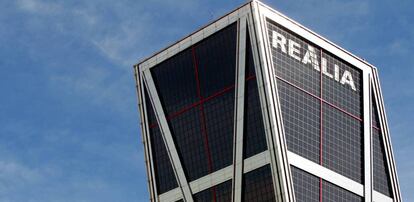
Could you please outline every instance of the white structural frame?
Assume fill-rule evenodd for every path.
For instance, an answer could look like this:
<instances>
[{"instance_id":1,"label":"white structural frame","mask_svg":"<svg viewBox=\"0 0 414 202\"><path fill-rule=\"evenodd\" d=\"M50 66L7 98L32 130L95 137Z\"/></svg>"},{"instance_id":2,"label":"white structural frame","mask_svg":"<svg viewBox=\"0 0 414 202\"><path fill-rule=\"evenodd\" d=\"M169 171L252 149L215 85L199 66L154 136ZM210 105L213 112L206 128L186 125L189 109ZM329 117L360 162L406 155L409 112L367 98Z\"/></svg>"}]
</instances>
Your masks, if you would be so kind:
<instances>
[{"instance_id":1,"label":"white structural frame","mask_svg":"<svg viewBox=\"0 0 414 202\"><path fill-rule=\"evenodd\" d=\"M290 168L288 162L286 145L283 133L283 127L282 122L278 119L281 115L278 105L276 89L271 86L274 86L272 72L271 74L272 69L267 59L266 50L267 40L264 36L263 25L260 14L260 6L257 1L252 1L252 10L254 22L254 27L256 34L256 40L258 48L259 58L259 65L255 68L258 82L259 94L264 117L265 128L268 144L268 148L271 153L272 159L271 165L273 173L278 173L278 175L273 175L273 179L278 201L295 201L295 197L293 193L293 185L290 173Z\"/></svg>"},{"instance_id":2,"label":"white structural frame","mask_svg":"<svg viewBox=\"0 0 414 202\"><path fill-rule=\"evenodd\" d=\"M150 139L148 135L149 125L148 121L147 112L146 108L152 106L146 106L144 91L144 86L141 82L143 81L141 73L140 75L138 69L135 65L134 71L135 69L135 74L137 92L139 109L141 118L140 123L142 134L142 142L144 146L144 154L147 173L148 179L148 187L150 199L151 202L153 201L157 202L156 197L152 197L158 195L157 192L154 179L154 173L155 175L154 168L152 159L152 150L150 149L151 145Z\"/></svg>"},{"instance_id":3,"label":"white structural frame","mask_svg":"<svg viewBox=\"0 0 414 202\"><path fill-rule=\"evenodd\" d=\"M243 130L244 120L245 82L246 56L247 24L247 16L243 16L240 20L238 24L238 52L236 74L236 94L234 122L233 153L233 170L234 170L233 174L232 189L234 190L232 193L232 201L241 201L242 193L242 187L243 165L243 136L244 132Z\"/></svg>"},{"instance_id":4,"label":"white structural frame","mask_svg":"<svg viewBox=\"0 0 414 202\"><path fill-rule=\"evenodd\" d=\"M364 197L366 201L393 201L393 199L373 190L372 179L372 148L371 144L372 140L371 135L371 130L372 126L370 108L371 108L369 100L370 100L371 84L370 80L377 79L376 84L377 88L376 93L381 95L379 85L378 78L376 75L376 67L359 58L326 39L322 37L289 18L258 1L254 1L259 5L259 14L261 17L262 24L266 24L268 18L281 26L291 31L322 48L324 50L333 54L362 71L363 83L363 98L364 102L363 106L364 140L364 191L364 195L359 195ZM384 122L386 121L383 102L377 102L381 118L381 128L383 133L384 143L387 151L386 155L390 172L390 177L393 181L392 183L393 191L394 201L401 201L401 199L396 172L394 159L392 153L391 144L389 138L388 127ZM270 55L270 44L264 44L268 55L267 61L271 64L273 64ZM268 34L267 26L263 26L261 30L266 37L263 38L268 39L267 32ZM340 187L346 189L346 187L341 186L333 181L325 179ZM318 176L324 175L324 169L320 169ZM314 165L311 167L318 167L318 164L311 162ZM279 120L283 120L281 116ZM312 170L304 170L309 172ZM296 163L297 165L302 163Z\"/></svg>"},{"instance_id":5,"label":"white structural frame","mask_svg":"<svg viewBox=\"0 0 414 202\"><path fill-rule=\"evenodd\" d=\"M183 167L180 159L175 145L173 139L161 102L159 97L151 74L149 70L145 70L144 73L144 81L147 87L148 94L151 98L151 102L154 108L154 109L162 136L162 138L165 144L167 152L173 168L178 184L182 191L183 196L185 201L193 202L193 199L189 184L184 173Z\"/></svg>"},{"instance_id":6,"label":"white structural frame","mask_svg":"<svg viewBox=\"0 0 414 202\"><path fill-rule=\"evenodd\" d=\"M395 164L377 71L375 67L278 12L258 1L254 0L245 4L221 18L208 25L134 66L141 121L142 140L144 148L148 179L148 186L151 201L176 201L182 199L186 201L193 201L193 195L199 192L232 179L232 201L242 201L242 182L243 174L266 165L270 165L276 198L280 201L295 201L290 164L362 197L367 201L401 201L401 198ZM267 27L266 23L269 19L281 26L295 33L361 70L363 79L363 88L364 158L364 184L359 183L287 150L282 116L271 54ZM183 170L182 161L179 157L152 77L150 69L160 63L206 38L229 25L238 22L237 62L236 71L235 101L233 164L229 166L191 182L187 181ZM246 39L249 33L256 74L256 78L262 111L268 149L243 161L243 124L244 120ZM147 107L152 107L156 115L158 124L177 180L178 188L174 189L159 195L155 183L155 176L149 131L149 125L146 112ZM373 190L372 173L372 144L371 101L371 93L375 96L372 102L376 102L379 115L382 138L385 148L393 194L393 199ZM152 106L146 106L144 88L147 90Z\"/></svg>"},{"instance_id":7,"label":"white structural frame","mask_svg":"<svg viewBox=\"0 0 414 202\"><path fill-rule=\"evenodd\" d=\"M397 171L396 168L391 141L387 120L386 114L385 107L382 95L380 83L378 75L378 72L376 68L372 68L373 75L372 80L372 92L374 96L374 101L378 109L377 110L380 123L380 128L382 140L384 144L385 153L386 153L387 164L390 175L392 190L395 201L402 201Z\"/></svg>"}]
</instances>

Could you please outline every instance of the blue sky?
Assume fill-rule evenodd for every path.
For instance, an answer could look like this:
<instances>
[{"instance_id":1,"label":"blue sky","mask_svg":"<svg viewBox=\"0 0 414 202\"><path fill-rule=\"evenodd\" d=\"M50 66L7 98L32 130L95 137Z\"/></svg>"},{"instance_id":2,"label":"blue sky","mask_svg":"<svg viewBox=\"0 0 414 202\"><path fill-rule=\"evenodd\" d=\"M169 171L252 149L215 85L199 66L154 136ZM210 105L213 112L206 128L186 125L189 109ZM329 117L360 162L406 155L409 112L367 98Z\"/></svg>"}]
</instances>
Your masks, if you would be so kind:
<instances>
[{"instance_id":1,"label":"blue sky","mask_svg":"<svg viewBox=\"0 0 414 202\"><path fill-rule=\"evenodd\" d=\"M0 127L0 201L40 201L148 201L143 152L138 125L139 121L132 67L137 61L168 45L246 1L148 0L144 1L120 0L79 1L23 0L10 1L2 0L0 6ZM414 99L414 72L412 57L414 50L414 1L358 0L337 1L333 0L265 0L266 3L378 67L381 78L403 197L407 201L414 201L414 160L414 140L412 123L414 119L412 103Z\"/></svg>"}]
</instances>

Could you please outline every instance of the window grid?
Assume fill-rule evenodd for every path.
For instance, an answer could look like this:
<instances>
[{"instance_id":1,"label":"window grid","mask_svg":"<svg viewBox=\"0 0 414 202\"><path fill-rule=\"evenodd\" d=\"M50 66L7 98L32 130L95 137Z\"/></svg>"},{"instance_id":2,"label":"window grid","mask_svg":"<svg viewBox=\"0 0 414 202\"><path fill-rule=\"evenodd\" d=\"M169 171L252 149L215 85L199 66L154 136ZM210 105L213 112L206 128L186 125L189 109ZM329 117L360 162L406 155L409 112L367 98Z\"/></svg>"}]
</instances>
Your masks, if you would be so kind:
<instances>
[{"instance_id":1,"label":"window grid","mask_svg":"<svg viewBox=\"0 0 414 202\"><path fill-rule=\"evenodd\" d=\"M343 113L338 113L336 109L328 105L324 104L323 107L323 115L324 119L323 126L323 166L342 174L360 183L363 183L363 142L363 123L352 118Z\"/></svg>"},{"instance_id":2,"label":"window grid","mask_svg":"<svg viewBox=\"0 0 414 202\"><path fill-rule=\"evenodd\" d=\"M292 175L295 193L295 197L297 202L319 202L320 200L320 189L319 178L308 173L300 169L293 166L291 166Z\"/></svg>"},{"instance_id":3,"label":"window grid","mask_svg":"<svg viewBox=\"0 0 414 202\"><path fill-rule=\"evenodd\" d=\"M174 173L166 148L161 136L161 133L158 127L149 129L152 146L152 154L154 165L155 178L157 190L158 194L161 194L173 189L178 186Z\"/></svg>"},{"instance_id":4,"label":"window grid","mask_svg":"<svg viewBox=\"0 0 414 202\"><path fill-rule=\"evenodd\" d=\"M242 189L242 201L253 201L268 202L272 202L276 201L273 185L271 170L270 166L269 164L244 174L243 176Z\"/></svg>"},{"instance_id":5,"label":"window grid","mask_svg":"<svg viewBox=\"0 0 414 202\"><path fill-rule=\"evenodd\" d=\"M306 40L272 22L267 21L269 39L273 44L273 31L282 35L286 38L286 51L282 51L280 44L275 43L277 47L270 47L277 80L277 84L287 142L288 149L317 163L361 183L363 178L363 148L362 105L362 72L329 53L322 50ZM307 51L308 44L313 47L316 54L317 62L305 64L302 59ZM342 75L347 71L351 74L355 89L346 83L341 83ZM289 53L289 44L291 40L300 46L295 54L297 58ZM322 179L320 179L320 191L322 191Z\"/></svg>"},{"instance_id":6,"label":"window grid","mask_svg":"<svg viewBox=\"0 0 414 202\"><path fill-rule=\"evenodd\" d=\"M234 88L233 90L207 102L204 105L204 112L206 128L206 132L208 137L210 150L210 154L212 159L211 172L213 172L232 164L233 156L233 150L234 110Z\"/></svg>"},{"instance_id":7,"label":"window grid","mask_svg":"<svg viewBox=\"0 0 414 202\"><path fill-rule=\"evenodd\" d=\"M293 166L291 166L293 180L295 192L295 197L297 202L317 202L321 201L326 202L362 202L363 198L351 192L324 180L321 181L322 184L320 186L320 179L317 177L307 172Z\"/></svg>"},{"instance_id":8,"label":"window grid","mask_svg":"<svg viewBox=\"0 0 414 202\"><path fill-rule=\"evenodd\" d=\"M246 83L245 99L244 132L243 142L244 140L243 153L243 158L245 159L250 157L263 151L267 150L267 145L264 126L261 107L260 102L256 80L248 81Z\"/></svg>"},{"instance_id":9,"label":"window grid","mask_svg":"<svg viewBox=\"0 0 414 202\"><path fill-rule=\"evenodd\" d=\"M183 164L184 171L188 179L192 181L227 166L232 164L232 150L234 122L235 74L236 58L237 22L227 27L185 50L151 69L155 84L169 124L174 141L177 147L177 151ZM155 120L150 120L150 129L158 128Z\"/></svg>"},{"instance_id":10,"label":"window grid","mask_svg":"<svg viewBox=\"0 0 414 202\"><path fill-rule=\"evenodd\" d=\"M215 99L220 96L233 90L234 90L235 86L234 85L230 85L208 97L201 100L188 105L188 106L183 107L183 108L169 114L168 113L166 119L169 120L173 119L190 110L201 105L210 100ZM149 127L152 128L156 127L157 125L155 119L152 121L149 120ZM257 78L254 76L248 76L250 77L246 78L246 83L249 81L254 80Z\"/></svg>"},{"instance_id":11,"label":"window grid","mask_svg":"<svg viewBox=\"0 0 414 202\"><path fill-rule=\"evenodd\" d=\"M200 122L201 131L199 132L203 135L204 139L204 145L206 156L207 154L207 159L208 173L212 173L212 159L210 149L207 132L206 129L206 124L204 108L203 103L201 103L199 107ZM199 62L196 55L195 47L193 45L192 50L192 54L196 80L197 92L198 97L200 101L204 99L203 98L201 91L200 84L201 86L200 81L199 77L200 77L198 64ZM187 145L183 145L184 147Z\"/></svg>"},{"instance_id":12,"label":"window grid","mask_svg":"<svg viewBox=\"0 0 414 202\"><path fill-rule=\"evenodd\" d=\"M372 111L371 109L372 115L372 126L378 130L380 129L380 123L378 113L377 107L376 103L375 98L376 97L372 96Z\"/></svg>"},{"instance_id":13,"label":"window grid","mask_svg":"<svg viewBox=\"0 0 414 202\"><path fill-rule=\"evenodd\" d=\"M322 201L325 202L363 202L363 197L357 195L331 183L326 181L323 181Z\"/></svg>"},{"instance_id":14,"label":"window grid","mask_svg":"<svg viewBox=\"0 0 414 202\"><path fill-rule=\"evenodd\" d=\"M228 181L222 183L209 188L193 195L195 196L193 197L195 202L213 202L211 201L218 202L230 202L232 197L232 180L228 180Z\"/></svg>"},{"instance_id":15,"label":"window grid","mask_svg":"<svg viewBox=\"0 0 414 202\"><path fill-rule=\"evenodd\" d=\"M159 128L156 126L149 129L149 135L151 143L151 146L153 161L156 185L158 194L161 194L178 187L178 186L172 166L163 140ZM155 114L153 109L146 89L144 88L145 101L146 105L147 118L149 123L156 120Z\"/></svg>"},{"instance_id":16,"label":"window grid","mask_svg":"<svg viewBox=\"0 0 414 202\"><path fill-rule=\"evenodd\" d=\"M339 80L345 70L350 72L352 76L355 85L356 91L352 90L350 86L346 84L345 85L323 74L323 89L322 98L328 102L358 117L362 117L362 107L361 103L363 94L362 93L362 82L361 71L357 69L353 68L348 64L342 61L328 52L323 52L322 56L327 59L327 67L330 68L334 67L335 64L339 66ZM328 69L330 75L334 75L331 69Z\"/></svg>"},{"instance_id":17,"label":"window grid","mask_svg":"<svg viewBox=\"0 0 414 202\"><path fill-rule=\"evenodd\" d=\"M319 164L320 158L320 104L318 100L305 94L301 91L288 85L288 84L278 79L277 81L280 101L282 112L283 120L288 148L291 151L305 157L314 162Z\"/></svg>"},{"instance_id":18,"label":"window grid","mask_svg":"<svg viewBox=\"0 0 414 202\"><path fill-rule=\"evenodd\" d=\"M217 33L211 36L194 45L192 49L193 51L193 62L197 68L198 79L200 91L200 95L202 98L207 97L227 86L235 84L235 77L237 38L237 24L235 22Z\"/></svg>"},{"instance_id":19,"label":"window grid","mask_svg":"<svg viewBox=\"0 0 414 202\"><path fill-rule=\"evenodd\" d=\"M189 181L194 180L209 173L208 166L208 155L207 151L205 147L204 137L201 132L200 120L199 111L197 108L192 108L192 109L180 115L175 118L168 121L173 138L176 145L177 151L183 164L183 168L187 176Z\"/></svg>"},{"instance_id":20,"label":"window grid","mask_svg":"<svg viewBox=\"0 0 414 202\"><path fill-rule=\"evenodd\" d=\"M381 132L375 129L373 129L373 178L374 190L378 191L390 197L392 197L391 181L390 182L389 173L386 157L385 154L385 150L383 142L381 136Z\"/></svg>"},{"instance_id":21,"label":"window grid","mask_svg":"<svg viewBox=\"0 0 414 202\"><path fill-rule=\"evenodd\" d=\"M288 51L288 41L291 40L295 42L300 45L300 48L296 48L301 52L298 56L301 60L298 60L292 57L287 53L282 52L281 48L276 48L271 45L272 58L276 74L277 75L315 95L320 96L320 79L319 72L315 70L313 65L319 65L315 63L319 60L319 55L320 51L319 47L310 43L305 43L305 40L300 38L295 34L289 31L279 27L268 21L267 24L268 27L269 41L273 41L273 30L281 34L286 37L286 51ZM317 55L317 59L313 61L306 64L302 63L302 59L308 48L307 44L311 44L314 49L314 53Z\"/></svg>"},{"instance_id":22,"label":"window grid","mask_svg":"<svg viewBox=\"0 0 414 202\"><path fill-rule=\"evenodd\" d=\"M244 126L243 141L243 160L263 151L267 150L267 145L264 126L261 107L259 94L256 80L249 80L255 77L255 68L253 56L249 34L247 34L246 57L246 66L245 73L246 77L245 88L244 117L244 121L243 128Z\"/></svg>"},{"instance_id":23,"label":"window grid","mask_svg":"<svg viewBox=\"0 0 414 202\"><path fill-rule=\"evenodd\" d=\"M379 123L378 114L378 110L375 101L374 96L372 99L372 124L373 128L372 131L373 153L373 180L374 190L384 194L392 198L393 194L392 193L391 182L385 152L385 145L383 141L382 134Z\"/></svg>"},{"instance_id":24,"label":"window grid","mask_svg":"<svg viewBox=\"0 0 414 202\"><path fill-rule=\"evenodd\" d=\"M183 108L183 107L195 102L198 100L197 93L196 85L192 60L192 53L190 47L167 60L159 64L151 69L151 73L161 101L165 114L169 114ZM174 84L174 87L170 86Z\"/></svg>"}]
</instances>

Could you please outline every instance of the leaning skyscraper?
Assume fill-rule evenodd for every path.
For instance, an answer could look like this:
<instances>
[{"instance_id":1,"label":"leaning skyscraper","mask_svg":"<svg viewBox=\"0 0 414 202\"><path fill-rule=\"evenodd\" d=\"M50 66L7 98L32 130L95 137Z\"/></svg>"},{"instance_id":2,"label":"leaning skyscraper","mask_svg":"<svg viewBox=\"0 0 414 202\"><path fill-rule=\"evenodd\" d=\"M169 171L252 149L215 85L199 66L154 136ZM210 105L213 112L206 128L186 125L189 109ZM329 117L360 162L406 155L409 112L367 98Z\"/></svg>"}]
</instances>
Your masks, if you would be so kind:
<instances>
[{"instance_id":1,"label":"leaning skyscraper","mask_svg":"<svg viewBox=\"0 0 414 202\"><path fill-rule=\"evenodd\" d=\"M381 91L376 68L285 16L258 1L251 1L163 50L135 65L135 71L140 112L142 137L145 153L150 201L296 201L300 202L401 201L399 187Z\"/></svg>"}]
</instances>

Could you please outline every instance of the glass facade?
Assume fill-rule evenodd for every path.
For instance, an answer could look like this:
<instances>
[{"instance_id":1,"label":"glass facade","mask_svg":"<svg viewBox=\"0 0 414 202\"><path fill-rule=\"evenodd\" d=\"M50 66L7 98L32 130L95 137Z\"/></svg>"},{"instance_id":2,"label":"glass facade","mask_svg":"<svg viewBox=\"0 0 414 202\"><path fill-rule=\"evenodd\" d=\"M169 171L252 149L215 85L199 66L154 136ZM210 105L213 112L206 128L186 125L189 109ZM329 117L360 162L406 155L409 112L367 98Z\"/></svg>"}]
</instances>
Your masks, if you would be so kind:
<instances>
[{"instance_id":1,"label":"glass facade","mask_svg":"<svg viewBox=\"0 0 414 202\"><path fill-rule=\"evenodd\" d=\"M152 68L151 73L177 149L185 174L189 181L193 181L231 165L233 160L234 112L236 65L236 53L237 25L233 24L183 51ZM244 135L243 160L268 150L259 95L250 36L248 34L246 39L245 78L245 104L243 129ZM164 166L163 174L157 169L156 182L159 195L177 187L177 183L162 141L161 136L154 113L150 107L152 103L148 102L147 106L149 119L151 141L153 142L154 160L157 168ZM243 195L244 201L250 201L257 198L261 201L275 201L275 196L270 165L267 165L244 174L243 181ZM195 201L231 201L232 179L197 193L193 197Z\"/></svg>"},{"instance_id":2,"label":"glass facade","mask_svg":"<svg viewBox=\"0 0 414 202\"><path fill-rule=\"evenodd\" d=\"M273 185L272 178L271 170L269 165L260 168L244 174L243 178L242 193L242 201L261 201L265 202L276 201Z\"/></svg>"},{"instance_id":3,"label":"glass facade","mask_svg":"<svg viewBox=\"0 0 414 202\"><path fill-rule=\"evenodd\" d=\"M291 166L292 176L294 184L295 195L296 197L296 201L301 202L319 202L320 200L320 180L319 178L308 173L293 166Z\"/></svg>"},{"instance_id":4,"label":"glass facade","mask_svg":"<svg viewBox=\"0 0 414 202\"><path fill-rule=\"evenodd\" d=\"M245 93L245 97L244 126L244 143L243 159L248 158L254 155L267 150L267 145L263 120L258 89L257 84L254 61L253 60L253 56L250 38L248 34L246 42L247 42L246 49L246 65L245 70L246 74Z\"/></svg>"},{"instance_id":5,"label":"glass facade","mask_svg":"<svg viewBox=\"0 0 414 202\"><path fill-rule=\"evenodd\" d=\"M329 182L323 180L322 186L323 188L322 197L322 201L327 202L363 202L364 200L363 198L355 194L337 186Z\"/></svg>"},{"instance_id":6,"label":"glass facade","mask_svg":"<svg viewBox=\"0 0 414 202\"><path fill-rule=\"evenodd\" d=\"M155 85L167 117L169 126L187 177L190 182L232 164L232 152L234 120L234 96L236 51L237 25L233 24L185 50L151 69Z\"/></svg>"},{"instance_id":7,"label":"glass facade","mask_svg":"<svg viewBox=\"0 0 414 202\"><path fill-rule=\"evenodd\" d=\"M148 91L144 90L146 106L147 106L147 111L148 123L151 123L149 129L149 134L151 143L153 163L154 165L155 178L157 190L159 194L165 193L166 192L177 187L177 183L171 163L159 128L156 123L156 119L154 111L147 92Z\"/></svg>"},{"instance_id":8,"label":"glass facade","mask_svg":"<svg viewBox=\"0 0 414 202\"><path fill-rule=\"evenodd\" d=\"M361 71L310 42L289 31L272 21L268 21L267 25L271 52L279 96L286 139L288 150L351 179L359 183L364 183L363 145L362 86L362 75ZM315 190L315 186L324 191L322 182L309 186L309 190L303 190L302 184L312 181L319 181L315 177L304 180L304 175L296 171L293 178L294 183L299 185L296 197L304 201L319 201L319 194L305 196L300 192ZM327 196L328 200L333 197Z\"/></svg>"},{"instance_id":9,"label":"glass facade","mask_svg":"<svg viewBox=\"0 0 414 202\"><path fill-rule=\"evenodd\" d=\"M372 131L373 153L373 180L374 190L378 191L383 194L387 196L392 197L392 193L390 177L385 153L384 142L382 136L381 128L379 120L377 105L375 102L375 98L373 96L372 101Z\"/></svg>"},{"instance_id":10,"label":"glass facade","mask_svg":"<svg viewBox=\"0 0 414 202\"><path fill-rule=\"evenodd\" d=\"M398 195L394 188L393 161L385 130L380 126L378 105L372 97L371 115L362 107L374 90L365 93L363 78L373 78L374 71L370 68L364 69L342 54L349 54L331 44L326 45L299 31L313 34L291 22L279 21L275 18L269 18L267 11L262 13L266 18L255 19L250 13L260 10L240 9L250 14L237 14L232 17L220 19L220 23L210 25L158 54L137 68L139 83L143 85L140 103L146 103L142 110L146 115L143 121L146 126L144 142L149 153L147 166L156 190L152 197L160 201L233 201L293 201L293 197L298 202L358 202L366 201L371 197L375 201L382 201L377 198L394 200ZM366 188L371 178L373 190L368 198ZM371 150L363 147L370 136ZM369 153L372 157L372 167L365 158ZM367 169L372 169L372 175L365 176ZM254 0L245 5L260 4ZM244 26L242 20L248 19ZM370 131L363 130L372 127Z\"/></svg>"},{"instance_id":11,"label":"glass facade","mask_svg":"<svg viewBox=\"0 0 414 202\"><path fill-rule=\"evenodd\" d=\"M298 168L292 166L292 174L296 196L296 202L318 202L322 201L327 202L362 202L363 198L349 191L335 185L327 181L321 179Z\"/></svg>"},{"instance_id":12,"label":"glass facade","mask_svg":"<svg viewBox=\"0 0 414 202\"><path fill-rule=\"evenodd\" d=\"M232 185L231 180L230 180L210 188L202 191L194 195L194 201L197 202L208 202L212 201L219 202L227 202L231 201L232 193Z\"/></svg>"}]
</instances>

